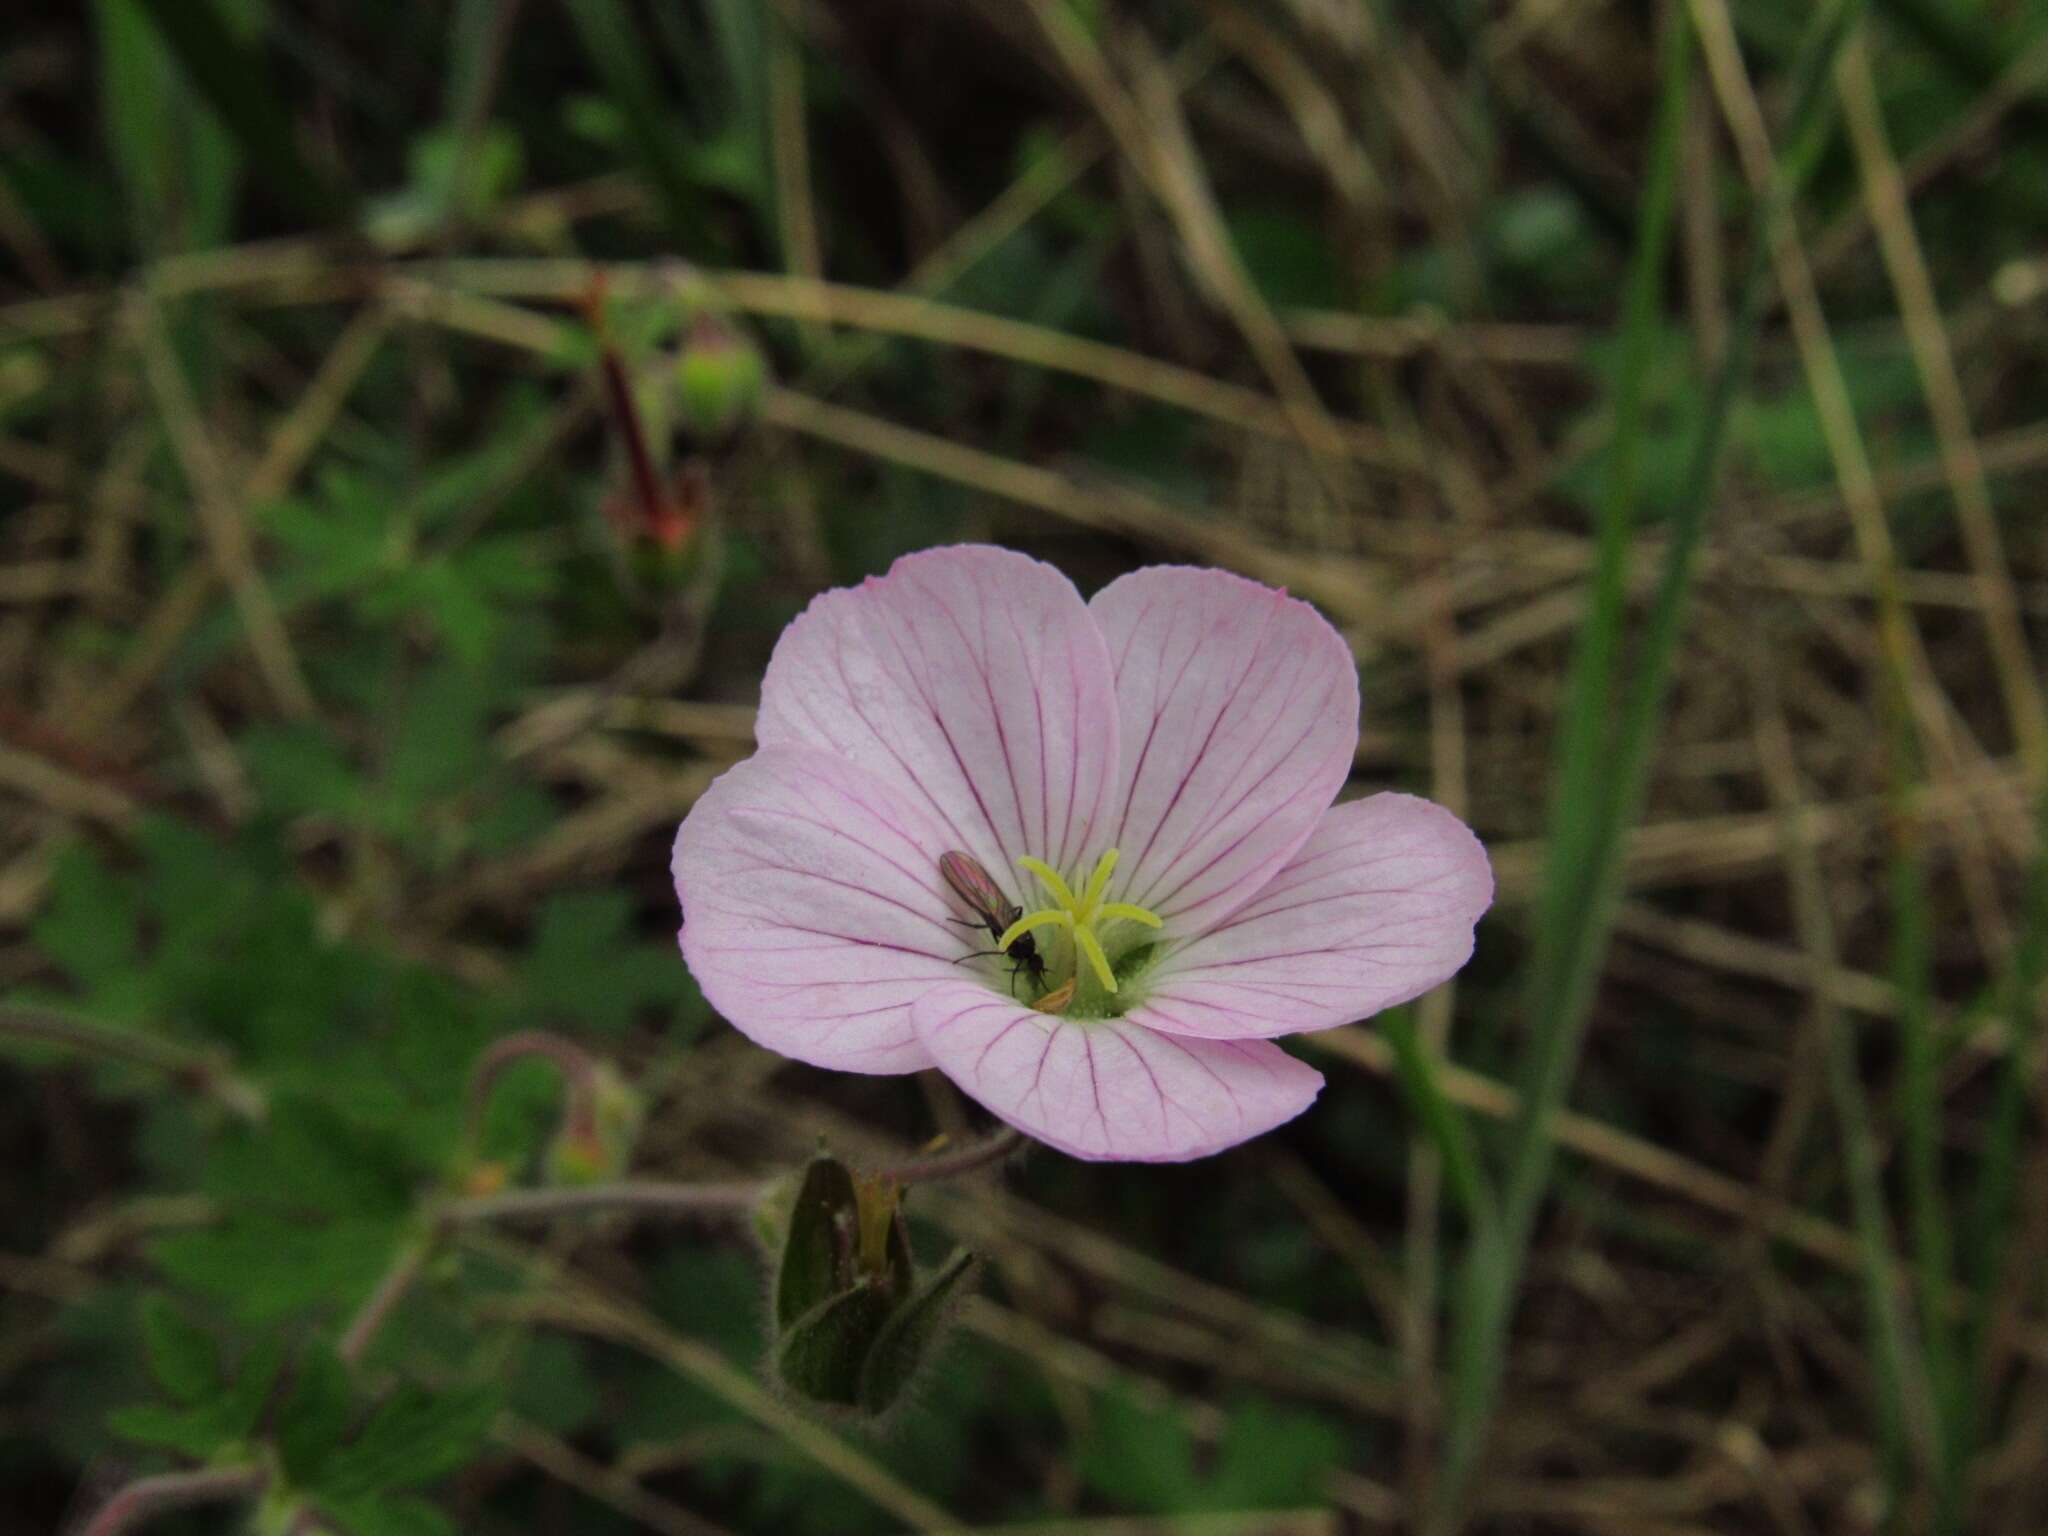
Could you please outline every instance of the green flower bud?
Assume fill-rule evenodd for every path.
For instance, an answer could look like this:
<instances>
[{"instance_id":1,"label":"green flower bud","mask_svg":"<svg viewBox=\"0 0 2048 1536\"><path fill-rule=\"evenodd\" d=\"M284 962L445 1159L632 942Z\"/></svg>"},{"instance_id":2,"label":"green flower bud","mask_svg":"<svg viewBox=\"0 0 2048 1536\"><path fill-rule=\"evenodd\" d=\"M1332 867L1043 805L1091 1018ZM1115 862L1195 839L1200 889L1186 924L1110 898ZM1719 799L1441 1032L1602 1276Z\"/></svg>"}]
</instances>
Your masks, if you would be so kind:
<instances>
[{"instance_id":1,"label":"green flower bud","mask_svg":"<svg viewBox=\"0 0 2048 1536\"><path fill-rule=\"evenodd\" d=\"M761 353L747 340L714 316L704 315L697 320L676 364L677 407L683 424L701 441L716 441L731 434L754 415L764 393L768 375Z\"/></svg>"},{"instance_id":2,"label":"green flower bud","mask_svg":"<svg viewBox=\"0 0 2048 1536\"><path fill-rule=\"evenodd\" d=\"M862 1368L890 1317L891 1300L876 1285L863 1281L805 1313L779 1334L774 1365L782 1384L798 1395L817 1403L853 1408L859 1404Z\"/></svg>"},{"instance_id":3,"label":"green flower bud","mask_svg":"<svg viewBox=\"0 0 2048 1536\"><path fill-rule=\"evenodd\" d=\"M771 1363L775 1377L790 1393L811 1403L873 1416L889 1411L933 1353L955 1299L964 1294L973 1259L961 1250L931 1277L919 1278L901 1210L901 1187L888 1178L853 1175L839 1160L821 1152L800 1174L769 1197L756 1214L757 1229L776 1258Z\"/></svg>"},{"instance_id":4,"label":"green flower bud","mask_svg":"<svg viewBox=\"0 0 2048 1536\"><path fill-rule=\"evenodd\" d=\"M610 1064L600 1062L592 1069L586 1091L589 1100L566 1118L563 1126L547 1150L545 1176L548 1184L569 1185L603 1182L621 1176L628 1168L644 1115L644 1106L639 1095Z\"/></svg>"},{"instance_id":5,"label":"green flower bud","mask_svg":"<svg viewBox=\"0 0 2048 1536\"><path fill-rule=\"evenodd\" d=\"M934 1359L957 1304L971 1293L976 1260L966 1249L956 1249L949 1259L894 1310L873 1341L862 1364L857 1403L862 1412L878 1416L887 1412L901 1399L925 1366Z\"/></svg>"}]
</instances>

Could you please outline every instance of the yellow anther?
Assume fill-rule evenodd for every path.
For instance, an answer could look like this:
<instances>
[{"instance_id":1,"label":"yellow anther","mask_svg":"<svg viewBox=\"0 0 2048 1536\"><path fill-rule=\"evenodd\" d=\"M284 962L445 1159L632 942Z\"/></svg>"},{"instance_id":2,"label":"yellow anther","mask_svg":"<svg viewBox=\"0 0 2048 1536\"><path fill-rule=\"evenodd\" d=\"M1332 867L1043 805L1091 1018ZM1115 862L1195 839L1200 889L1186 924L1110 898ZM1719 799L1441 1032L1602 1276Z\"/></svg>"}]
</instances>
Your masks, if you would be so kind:
<instances>
[{"instance_id":1,"label":"yellow anther","mask_svg":"<svg viewBox=\"0 0 2048 1536\"><path fill-rule=\"evenodd\" d=\"M1158 930L1163 922L1155 913L1130 903L1102 901L1120 854L1112 847L1100 856L1079 897L1056 870L1037 858L1021 857L1018 865L1037 878L1053 899L1054 905L1025 914L1009 926L997 940L997 948L1006 950L1019 937L1040 927L1061 926L1073 932L1075 948L1106 992L1115 993L1118 989L1114 969L1096 931L1100 925L1117 920L1132 921Z\"/></svg>"},{"instance_id":2,"label":"yellow anther","mask_svg":"<svg viewBox=\"0 0 2048 1536\"><path fill-rule=\"evenodd\" d=\"M1111 848L1101 856L1087 884L1081 903L1084 910L1093 913L1101 899L1104 890L1119 858L1119 850Z\"/></svg>"},{"instance_id":3,"label":"yellow anther","mask_svg":"<svg viewBox=\"0 0 2048 1536\"><path fill-rule=\"evenodd\" d=\"M1024 856L1018 860L1020 867L1037 877L1052 894L1056 902L1060 907L1070 911L1078 910L1079 904L1071 889L1060 874L1042 861L1034 857Z\"/></svg>"},{"instance_id":4,"label":"yellow anther","mask_svg":"<svg viewBox=\"0 0 2048 1536\"><path fill-rule=\"evenodd\" d=\"M1071 978L1030 1005L1034 1011L1051 1014L1061 1013L1072 1001L1077 988L1076 979Z\"/></svg>"},{"instance_id":5,"label":"yellow anther","mask_svg":"<svg viewBox=\"0 0 2048 1536\"><path fill-rule=\"evenodd\" d=\"M1119 918L1136 922L1157 930L1163 926L1162 919L1149 910L1132 904L1119 902L1103 904L1094 915L1099 922Z\"/></svg>"}]
</instances>

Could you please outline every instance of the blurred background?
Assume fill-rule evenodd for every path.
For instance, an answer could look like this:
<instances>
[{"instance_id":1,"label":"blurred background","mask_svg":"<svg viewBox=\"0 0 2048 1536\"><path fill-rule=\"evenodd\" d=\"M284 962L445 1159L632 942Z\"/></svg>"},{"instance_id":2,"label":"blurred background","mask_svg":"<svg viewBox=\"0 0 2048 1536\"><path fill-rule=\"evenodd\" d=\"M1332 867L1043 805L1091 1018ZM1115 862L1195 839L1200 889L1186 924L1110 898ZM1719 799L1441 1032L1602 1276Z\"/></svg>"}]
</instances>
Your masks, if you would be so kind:
<instances>
[{"instance_id":1,"label":"blurred background","mask_svg":"<svg viewBox=\"0 0 2048 1536\"><path fill-rule=\"evenodd\" d=\"M70 1530L135 1477L224 1467L164 1532L804 1532L2038 1532L2048 1520L2047 1148L2039 1124L2048 548L2048 6L2037 0L660 0L101 0L9 11L0 83L0 1532ZM967 1243L987 1261L940 1364L888 1429L803 1414L763 1387L762 1265L743 1222L582 1213L422 1236L424 1201L595 1181L731 1179L793 1167L819 1139L872 1164L984 1126L942 1080L832 1076L765 1054L710 1014L676 955L668 843L697 793L744 754L768 649L810 596L919 547L970 538L1029 550L1090 589L1147 562L1217 563L1314 600L1356 648L1366 707L1353 788L1424 792L1464 813L1491 847L1502 892L1465 974L1403 1014L1292 1042L1331 1082L1313 1112L1257 1144L1184 1168L1088 1167L1045 1152L909 1196L921 1258ZM600 1073L610 1109L593 1137L562 1089Z\"/></svg>"}]
</instances>

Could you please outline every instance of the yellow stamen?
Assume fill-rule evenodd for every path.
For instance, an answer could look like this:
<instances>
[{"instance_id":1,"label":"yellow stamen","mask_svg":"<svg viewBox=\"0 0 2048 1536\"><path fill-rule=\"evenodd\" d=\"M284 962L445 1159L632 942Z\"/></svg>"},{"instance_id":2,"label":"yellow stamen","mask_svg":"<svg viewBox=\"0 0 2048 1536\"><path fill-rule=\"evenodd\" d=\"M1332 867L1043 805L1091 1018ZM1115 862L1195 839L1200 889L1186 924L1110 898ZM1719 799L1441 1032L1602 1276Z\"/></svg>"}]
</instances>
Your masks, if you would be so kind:
<instances>
[{"instance_id":1,"label":"yellow stamen","mask_svg":"<svg viewBox=\"0 0 2048 1536\"><path fill-rule=\"evenodd\" d=\"M1020 866L1037 877L1053 895L1060 907L1070 910L1078 908L1079 904L1072 891L1060 874L1042 861L1026 855L1018 860Z\"/></svg>"},{"instance_id":2,"label":"yellow stamen","mask_svg":"<svg viewBox=\"0 0 2048 1536\"><path fill-rule=\"evenodd\" d=\"M1038 879L1053 899L1054 905L1025 914L1007 928L997 940L997 948L1005 950L1020 937L1038 928L1057 925L1072 931L1077 956L1083 958L1105 991L1114 994L1118 989L1114 969L1096 931L1100 925L1119 920L1135 922L1154 929L1162 927L1162 920L1150 910L1125 902L1102 901L1120 854L1114 847L1101 855L1078 897L1062 876L1043 861L1029 856L1019 858L1019 865Z\"/></svg>"},{"instance_id":3,"label":"yellow stamen","mask_svg":"<svg viewBox=\"0 0 2048 1536\"><path fill-rule=\"evenodd\" d=\"M1081 903L1085 909L1093 911L1099 902L1109 879L1119 859L1119 850L1111 848L1101 856L1089 880Z\"/></svg>"},{"instance_id":4,"label":"yellow stamen","mask_svg":"<svg viewBox=\"0 0 2048 1536\"><path fill-rule=\"evenodd\" d=\"M1089 961L1105 991L1113 993L1117 990L1116 978L1105 953L1092 928L1088 926L1076 926L1074 931L1076 944Z\"/></svg>"},{"instance_id":5,"label":"yellow stamen","mask_svg":"<svg viewBox=\"0 0 2048 1536\"><path fill-rule=\"evenodd\" d=\"M1149 910L1132 904L1118 902L1103 904L1096 913L1097 921L1123 918L1155 929L1163 927L1162 919Z\"/></svg>"}]
</instances>

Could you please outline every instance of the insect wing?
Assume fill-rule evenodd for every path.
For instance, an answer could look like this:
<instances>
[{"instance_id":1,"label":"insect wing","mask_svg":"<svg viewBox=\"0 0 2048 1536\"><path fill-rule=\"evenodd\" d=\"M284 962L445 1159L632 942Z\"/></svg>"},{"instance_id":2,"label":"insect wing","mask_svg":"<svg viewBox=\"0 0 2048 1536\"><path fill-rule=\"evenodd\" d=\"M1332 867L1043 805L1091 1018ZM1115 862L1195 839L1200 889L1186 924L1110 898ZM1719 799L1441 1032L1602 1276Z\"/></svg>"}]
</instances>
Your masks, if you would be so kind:
<instances>
[{"instance_id":1,"label":"insect wing","mask_svg":"<svg viewBox=\"0 0 2048 1536\"><path fill-rule=\"evenodd\" d=\"M953 892L998 936L1017 917L1019 909L1013 907L982 864L968 854L957 851L947 851L940 856L939 866L942 876Z\"/></svg>"}]
</instances>

